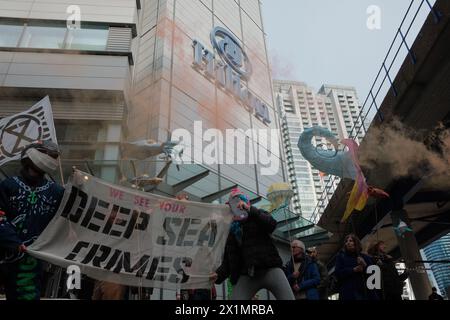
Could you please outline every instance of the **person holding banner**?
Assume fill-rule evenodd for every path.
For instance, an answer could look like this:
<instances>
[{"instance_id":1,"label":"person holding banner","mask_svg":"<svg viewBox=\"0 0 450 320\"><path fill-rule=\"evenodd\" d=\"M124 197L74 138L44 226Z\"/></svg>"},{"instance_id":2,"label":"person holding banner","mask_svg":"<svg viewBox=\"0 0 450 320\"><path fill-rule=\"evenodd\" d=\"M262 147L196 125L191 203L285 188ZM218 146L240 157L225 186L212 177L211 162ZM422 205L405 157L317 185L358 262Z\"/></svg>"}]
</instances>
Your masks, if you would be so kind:
<instances>
[{"instance_id":1,"label":"person holding banner","mask_svg":"<svg viewBox=\"0 0 450 320\"><path fill-rule=\"evenodd\" d=\"M3 180L0 184L0 209L3 213L0 219L0 274L5 286L6 298L12 300L39 300L40 296L42 269L40 262L26 253L26 247L33 243L43 231L56 213L64 193L63 187L45 178L45 174L56 170L60 153L56 144L50 141L38 141L25 147L21 154L21 161L22 167L20 175Z\"/></svg>"},{"instance_id":2,"label":"person holding banner","mask_svg":"<svg viewBox=\"0 0 450 320\"><path fill-rule=\"evenodd\" d=\"M211 276L211 280L218 284L222 283L229 277L234 288L231 296L231 300L251 300L259 290L264 288L270 290L278 300L294 300L294 296L291 289L288 281L282 269L282 261L271 237L272 232L275 230L277 222L272 216L265 211L252 206L247 196L238 189L234 189L232 193L231 197L239 197L238 208L247 212L243 215L235 215L226 244L223 261L222 265Z\"/></svg>"}]
</instances>

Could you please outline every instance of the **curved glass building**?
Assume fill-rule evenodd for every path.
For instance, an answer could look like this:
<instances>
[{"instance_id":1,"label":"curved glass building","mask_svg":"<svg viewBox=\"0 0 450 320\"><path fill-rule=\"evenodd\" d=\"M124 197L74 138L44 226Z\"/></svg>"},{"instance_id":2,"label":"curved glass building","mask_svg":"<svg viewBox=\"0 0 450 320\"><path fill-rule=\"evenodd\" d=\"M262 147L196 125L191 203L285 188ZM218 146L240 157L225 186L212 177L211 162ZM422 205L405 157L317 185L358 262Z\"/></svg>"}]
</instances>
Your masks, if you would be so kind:
<instances>
[{"instance_id":1,"label":"curved glass building","mask_svg":"<svg viewBox=\"0 0 450 320\"><path fill-rule=\"evenodd\" d=\"M427 260L434 263L430 263L431 268L437 283L442 294L447 296L447 299L450 295L450 263L444 263L450 261L450 233L423 249L424 250Z\"/></svg>"}]
</instances>

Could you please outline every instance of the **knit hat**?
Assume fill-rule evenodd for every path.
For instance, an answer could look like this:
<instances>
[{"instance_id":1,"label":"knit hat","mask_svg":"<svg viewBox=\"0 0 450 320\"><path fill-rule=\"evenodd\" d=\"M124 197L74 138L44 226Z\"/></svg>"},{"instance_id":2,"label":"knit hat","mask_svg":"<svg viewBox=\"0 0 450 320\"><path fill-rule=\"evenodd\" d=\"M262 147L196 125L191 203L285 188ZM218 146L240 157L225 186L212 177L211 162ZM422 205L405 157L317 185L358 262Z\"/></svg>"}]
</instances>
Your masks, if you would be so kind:
<instances>
[{"instance_id":1,"label":"knit hat","mask_svg":"<svg viewBox=\"0 0 450 320\"><path fill-rule=\"evenodd\" d=\"M239 188L235 188L233 189L232 190L229 199L231 199L237 196L248 205L250 205L250 201L247 195L245 195Z\"/></svg>"},{"instance_id":2,"label":"knit hat","mask_svg":"<svg viewBox=\"0 0 450 320\"><path fill-rule=\"evenodd\" d=\"M294 240L292 243L293 245L294 243L298 245L298 247L302 248L305 253L306 248L304 243L302 241L298 240Z\"/></svg>"}]
</instances>

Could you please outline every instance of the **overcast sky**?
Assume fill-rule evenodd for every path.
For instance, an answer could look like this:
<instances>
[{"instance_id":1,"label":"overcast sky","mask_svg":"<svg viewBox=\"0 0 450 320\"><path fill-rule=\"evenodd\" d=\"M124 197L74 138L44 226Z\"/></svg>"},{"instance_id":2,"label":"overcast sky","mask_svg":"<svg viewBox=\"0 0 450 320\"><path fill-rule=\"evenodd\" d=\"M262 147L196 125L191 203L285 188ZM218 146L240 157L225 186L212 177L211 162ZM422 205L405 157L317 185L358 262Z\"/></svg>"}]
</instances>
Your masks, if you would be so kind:
<instances>
[{"instance_id":1,"label":"overcast sky","mask_svg":"<svg viewBox=\"0 0 450 320\"><path fill-rule=\"evenodd\" d=\"M263 18L270 58L275 79L286 79L304 81L317 90L325 83L330 84L348 85L356 87L362 104L372 84L411 0L262 0ZM378 6L380 10L380 21L381 29L370 30L367 26L368 19L373 16L367 13L368 8L373 5ZM423 23L429 9L425 2L417 18L418 24L411 29L410 42L415 38ZM420 0L414 0L411 10L414 14L419 6ZM410 23L413 15L405 21ZM434 0L429 3L434 4Z\"/></svg>"}]
</instances>

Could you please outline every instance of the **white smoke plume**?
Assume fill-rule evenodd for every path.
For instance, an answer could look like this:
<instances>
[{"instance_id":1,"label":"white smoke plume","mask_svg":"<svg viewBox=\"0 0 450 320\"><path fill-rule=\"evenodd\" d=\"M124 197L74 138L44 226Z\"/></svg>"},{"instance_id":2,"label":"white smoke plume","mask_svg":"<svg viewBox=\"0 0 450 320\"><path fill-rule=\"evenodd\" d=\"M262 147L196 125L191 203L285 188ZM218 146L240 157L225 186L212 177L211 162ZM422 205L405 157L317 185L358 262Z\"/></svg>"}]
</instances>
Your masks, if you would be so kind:
<instances>
[{"instance_id":1,"label":"white smoke plume","mask_svg":"<svg viewBox=\"0 0 450 320\"><path fill-rule=\"evenodd\" d=\"M389 174L395 179L410 176L421 178L424 176L430 176L428 180L428 186L435 188L450 188L450 129L446 129L441 123L430 135L430 132L418 131L407 127L398 120L393 120L385 125L378 127L372 127L363 142L360 151L359 158L361 166L370 170L378 166L385 166L390 170Z\"/></svg>"}]
</instances>

